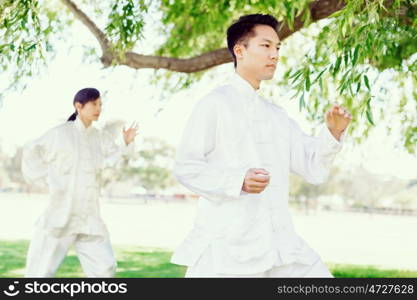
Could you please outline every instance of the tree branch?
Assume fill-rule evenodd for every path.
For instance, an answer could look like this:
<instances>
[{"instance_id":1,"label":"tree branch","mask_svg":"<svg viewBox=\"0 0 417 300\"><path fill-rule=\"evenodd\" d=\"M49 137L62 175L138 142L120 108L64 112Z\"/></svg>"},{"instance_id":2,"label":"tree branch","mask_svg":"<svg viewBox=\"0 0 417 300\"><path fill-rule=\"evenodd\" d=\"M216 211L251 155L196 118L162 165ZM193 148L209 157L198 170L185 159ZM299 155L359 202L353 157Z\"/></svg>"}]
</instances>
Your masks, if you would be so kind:
<instances>
[{"instance_id":1,"label":"tree branch","mask_svg":"<svg viewBox=\"0 0 417 300\"><path fill-rule=\"evenodd\" d=\"M212 67L233 61L232 57L227 48L222 48L194 57L185 59L161 57L159 56L146 56L131 52L126 53L124 60L119 63L136 69L147 68L153 68L157 69L161 68L179 72L190 73L206 70ZM345 5L344 1L326 0L316 0L310 4L309 8L313 22L326 18L335 12L342 9ZM281 26L278 34L281 40L283 40L295 32L299 30L304 26L301 15L294 20L294 30L291 30L287 25Z\"/></svg>"},{"instance_id":2,"label":"tree branch","mask_svg":"<svg viewBox=\"0 0 417 300\"><path fill-rule=\"evenodd\" d=\"M111 44L110 42L105 35L89 17L80 9L77 6L72 0L61 0L62 3L68 7L68 8L75 16L77 18L85 25L96 38L100 44L104 56L108 51L109 49Z\"/></svg>"},{"instance_id":3,"label":"tree branch","mask_svg":"<svg viewBox=\"0 0 417 300\"><path fill-rule=\"evenodd\" d=\"M315 22L328 17L334 13L344 8L346 2L339 0L316 0L309 4L309 8L311 16L312 21ZM278 34L281 40L283 40L295 32L299 30L304 26L303 15L298 16L300 17L295 18L293 28L294 26L294 30L291 30L285 22L279 31Z\"/></svg>"},{"instance_id":4,"label":"tree branch","mask_svg":"<svg viewBox=\"0 0 417 300\"><path fill-rule=\"evenodd\" d=\"M127 52L119 56L123 58L116 59L110 50L110 43L104 34L71 0L61 0L79 20L83 22L93 34L99 42L103 51L103 56L100 58L104 66L109 66L113 64L125 65L135 69L149 68L158 69L165 69L178 72L191 73L206 70L212 67L233 61L232 57L227 48L223 48L215 50L190 58L175 58L147 55L143 55L132 52ZM345 5L344 1L340 0L317 0L309 4L310 13L313 22L328 17L335 12L341 10ZM304 23L301 15L294 20L294 30L292 30L285 24L280 27L278 35L283 40L303 27Z\"/></svg>"}]
</instances>

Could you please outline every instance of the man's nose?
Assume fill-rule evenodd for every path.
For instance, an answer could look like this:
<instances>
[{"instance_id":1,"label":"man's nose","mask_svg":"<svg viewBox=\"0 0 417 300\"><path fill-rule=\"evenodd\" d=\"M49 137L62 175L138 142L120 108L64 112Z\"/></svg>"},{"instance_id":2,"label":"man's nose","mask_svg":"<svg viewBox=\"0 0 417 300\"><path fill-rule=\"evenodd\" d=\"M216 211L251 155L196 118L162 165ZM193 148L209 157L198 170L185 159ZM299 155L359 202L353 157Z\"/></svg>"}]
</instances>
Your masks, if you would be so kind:
<instances>
[{"instance_id":1,"label":"man's nose","mask_svg":"<svg viewBox=\"0 0 417 300\"><path fill-rule=\"evenodd\" d=\"M278 60L279 56L279 52L277 51L273 51L271 54L271 59L275 60L276 62Z\"/></svg>"}]
</instances>

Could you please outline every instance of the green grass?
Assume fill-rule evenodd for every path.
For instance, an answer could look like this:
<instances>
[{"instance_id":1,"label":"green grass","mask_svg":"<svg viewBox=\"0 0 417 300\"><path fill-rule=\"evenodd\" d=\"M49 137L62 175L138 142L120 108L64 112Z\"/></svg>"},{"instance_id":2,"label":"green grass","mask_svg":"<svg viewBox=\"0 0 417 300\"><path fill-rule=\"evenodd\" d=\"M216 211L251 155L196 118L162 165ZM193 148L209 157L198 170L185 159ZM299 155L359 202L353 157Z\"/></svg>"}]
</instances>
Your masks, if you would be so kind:
<instances>
[{"instance_id":1,"label":"green grass","mask_svg":"<svg viewBox=\"0 0 417 300\"><path fill-rule=\"evenodd\" d=\"M163 249L136 247L116 247L114 249L118 264L116 276L120 278L137 277L183 277L185 273L185 267L176 265L169 262L170 257L172 253ZM0 277L24 277L25 260L27 251L29 245L29 241L0 241ZM74 251L70 250L57 272L56 277L85 277L78 259Z\"/></svg>"},{"instance_id":2,"label":"green grass","mask_svg":"<svg viewBox=\"0 0 417 300\"><path fill-rule=\"evenodd\" d=\"M185 273L185 267L172 264L168 261L173 253L164 249L124 246L126 247L115 246L114 248L116 257L118 261L118 266L116 276L120 278L139 277L183 277ZM0 277L24 277L25 259L29 243L26 241L0 241ZM328 264L332 274L336 277L353 277L357 278L364 277L372 278L379 277L410 277L417 278L417 271L400 270L390 269L383 269L373 266L346 265L344 264ZM56 275L58 277L84 277L79 261L74 251L70 251L60 267Z\"/></svg>"},{"instance_id":3,"label":"green grass","mask_svg":"<svg viewBox=\"0 0 417 300\"><path fill-rule=\"evenodd\" d=\"M0 277L22 277L23 271L25 264L25 258L28 246L28 241L0 241ZM19 273L21 269L22 274Z\"/></svg>"},{"instance_id":4,"label":"green grass","mask_svg":"<svg viewBox=\"0 0 417 300\"><path fill-rule=\"evenodd\" d=\"M328 264L333 276L341 278L396 278L400 277L417 278L417 270L408 270L386 269L382 269L374 266L368 265L369 266L359 265L333 264Z\"/></svg>"}]
</instances>

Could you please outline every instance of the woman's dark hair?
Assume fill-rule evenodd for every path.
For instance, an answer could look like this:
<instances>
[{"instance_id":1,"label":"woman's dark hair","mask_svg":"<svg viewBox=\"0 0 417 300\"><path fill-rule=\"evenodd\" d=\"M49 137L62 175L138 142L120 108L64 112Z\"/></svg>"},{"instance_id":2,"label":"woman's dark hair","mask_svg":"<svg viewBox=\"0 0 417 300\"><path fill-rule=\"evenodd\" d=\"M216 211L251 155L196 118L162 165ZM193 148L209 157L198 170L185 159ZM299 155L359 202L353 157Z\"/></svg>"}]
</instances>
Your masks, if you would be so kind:
<instances>
[{"instance_id":1,"label":"woman's dark hair","mask_svg":"<svg viewBox=\"0 0 417 300\"><path fill-rule=\"evenodd\" d=\"M85 88L80 90L79 90L76 94L73 101L74 107L76 102L80 103L83 105L91 101L95 101L96 100L100 97L100 93L97 89L93 88ZM73 121L75 120L77 115L77 111L75 111L68 119L67 121Z\"/></svg>"},{"instance_id":2,"label":"woman's dark hair","mask_svg":"<svg viewBox=\"0 0 417 300\"><path fill-rule=\"evenodd\" d=\"M242 42L249 37L254 36L253 28L257 25L267 25L271 27L278 33L278 21L274 17L270 15L260 14L251 14L242 16L230 26L227 30L227 42L228 48L233 57L235 68L237 64L236 61L236 57L234 53L233 48L238 43Z\"/></svg>"}]
</instances>

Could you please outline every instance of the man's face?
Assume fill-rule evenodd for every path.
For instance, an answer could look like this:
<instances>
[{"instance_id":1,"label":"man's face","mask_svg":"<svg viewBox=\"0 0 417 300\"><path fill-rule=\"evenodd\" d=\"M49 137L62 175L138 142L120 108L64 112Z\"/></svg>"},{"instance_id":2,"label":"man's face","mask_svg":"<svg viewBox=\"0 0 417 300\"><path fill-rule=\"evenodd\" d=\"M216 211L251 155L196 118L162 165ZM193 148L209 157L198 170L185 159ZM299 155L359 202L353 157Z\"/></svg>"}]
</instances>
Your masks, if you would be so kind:
<instances>
[{"instance_id":1,"label":"man's face","mask_svg":"<svg viewBox=\"0 0 417 300\"><path fill-rule=\"evenodd\" d=\"M253 30L255 35L246 39L242 44L237 44L235 47L235 52L237 59L237 63L238 67L244 69L246 73L253 75L258 80L265 80L272 79L275 71L278 60L278 57L280 42L278 35L272 27L265 25L256 25Z\"/></svg>"}]
</instances>

